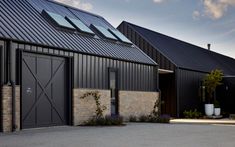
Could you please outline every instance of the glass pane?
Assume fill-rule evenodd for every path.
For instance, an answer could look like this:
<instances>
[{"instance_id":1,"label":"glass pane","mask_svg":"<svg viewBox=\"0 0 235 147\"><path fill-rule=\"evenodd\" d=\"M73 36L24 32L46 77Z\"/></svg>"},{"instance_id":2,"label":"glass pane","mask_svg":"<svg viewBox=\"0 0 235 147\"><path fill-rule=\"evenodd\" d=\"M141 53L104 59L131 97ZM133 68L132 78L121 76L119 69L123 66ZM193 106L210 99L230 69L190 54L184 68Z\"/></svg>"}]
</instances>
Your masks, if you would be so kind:
<instances>
[{"instance_id":1,"label":"glass pane","mask_svg":"<svg viewBox=\"0 0 235 147\"><path fill-rule=\"evenodd\" d=\"M116 81L115 76L115 72L110 72L110 89L115 89L116 87Z\"/></svg>"},{"instance_id":2,"label":"glass pane","mask_svg":"<svg viewBox=\"0 0 235 147\"><path fill-rule=\"evenodd\" d=\"M118 38L120 39L118 40L120 40L127 43L131 43L132 45L132 42L123 35L123 34L116 30L113 30L110 29L108 30Z\"/></svg>"},{"instance_id":3,"label":"glass pane","mask_svg":"<svg viewBox=\"0 0 235 147\"><path fill-rule=\"evenodd\" d=\"M77 19L70 18L66 17L66 19L70 22L80 31L92 34L93 34L95 33L91 30L89 30L91 29L87 27L84 23Z\"/></svg>"},{"instance_id":4,"label":"glass pane","mask_svg":"<svg viewBox=\"0 0 235 147\"><path fill-rule=\"evenodd\" d=\"M117 38L113 35L106 29L104 27L93 25L103 36L110 39L117 40Z\"/></svg>"},{"instance_id":5,"label":"glass pane","mask_svg":"<svg viewBox=\"0 0 235 147\"><path fill-rule=\"evenodd\" d=\"M66 27L72 29L76 29L62 16L61 15L46 11L47 14L55 21L56 21L57 24L63 27Z\"/></svg>"},{"instance_id":6,"label":"glass pane","mask_svg":"<svg viewBox=\"0 0 235 147\"><path fill-rule=\"evenodd\" d=\"M116 72L110 72L109 75L110 86L111 94L111 116L116 116L118 114L117 111L117 104L118 104L116 100Z\"/></svg>"}]
</instances>

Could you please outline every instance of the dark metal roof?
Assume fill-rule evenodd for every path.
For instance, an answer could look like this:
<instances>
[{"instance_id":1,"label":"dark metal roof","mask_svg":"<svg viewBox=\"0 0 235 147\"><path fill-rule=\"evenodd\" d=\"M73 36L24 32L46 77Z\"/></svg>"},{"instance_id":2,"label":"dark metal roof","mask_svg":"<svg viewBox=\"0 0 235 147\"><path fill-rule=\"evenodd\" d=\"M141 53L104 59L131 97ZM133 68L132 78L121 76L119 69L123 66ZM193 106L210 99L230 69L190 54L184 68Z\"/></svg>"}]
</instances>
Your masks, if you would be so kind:
<instances>
[{"instance_id":1,"label":"dark metal roof","mask_svg":"<svg viewBox=\"0 0 235 147\"><path fill-rule=\"evenodd\" d=\"M123 22L121 23L126 23L130 28L141 36L150 44L157 50L169 59L174 64L178 67L192 70L208 72L214 69L219 69L223 70L224 73L228 75L234 75L235 73L235 59L225 56L220 54L191 44L159 33L153 31L127 22Z\"/></svg>"},{"instance_id":2,"label":"dark metal roof","mask_svg":"<svg viewBox=\"0 0 235 147\"><path fill-rule=\"evenodd\" d=\"M115 42L108 41L97 37L83 35L76 33L72 33L68 31L62 31L57 29L48 22L41 14L42 10L46 10L55 13L72 18L80 19L82 21L88 26L92 24L100 25L106 28L116 29L105 20L105 19L100 16L93 14L80 10L55 2L46 0L0 0L0 38L16 40L38 44L52 47L61 48L78 52L81 52L114 58L126 60L140 63L151 64L157 64L145 54L141 50L136 47L126 45L120 42L119 43Z\"/></svg>"}]
</instances>

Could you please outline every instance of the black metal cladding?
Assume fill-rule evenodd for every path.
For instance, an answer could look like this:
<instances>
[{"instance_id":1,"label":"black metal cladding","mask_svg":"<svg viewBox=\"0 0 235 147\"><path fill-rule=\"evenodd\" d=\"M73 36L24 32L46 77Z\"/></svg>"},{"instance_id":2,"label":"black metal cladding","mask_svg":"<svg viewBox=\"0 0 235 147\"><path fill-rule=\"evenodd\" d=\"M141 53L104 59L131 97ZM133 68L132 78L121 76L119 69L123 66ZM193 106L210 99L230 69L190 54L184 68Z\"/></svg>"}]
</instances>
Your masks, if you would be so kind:
<instances>
[{"instance_id":1,"label":"black metal cladding","mask_svg":"<svg viewBox=\"0 0 235 147\"><path fill-rule=\"evenodd\" d=\"M104 89L108 89L108 69L111 68L117 69L118 75L118 81L119 85L118 86L119 90L142 91L157 91L157 67L149 65L130 62L95 56L83 54L81 54L65 51L27 44L14 42L12 45L14 52L18 49L31 52L46 54L57 56L72 57L73 59L73 82L75 88L83 88ZM12 71L18 84L19 84L19 76L16 70L18 65L15 63ZM17 63L16 59L14 62ZM4 74L7 75L7 73Z\"/></svg>"},{"instance_id":2,"label":"black metal cladding","mask_svg":"<svg viewBox=\"0 0 235 147\"><path fill-rule=\"evenodd\" d=\"M173 70L175 69L175 65L166 57L163 55L156 49L151 45L148 42L148 40L146 40L133 29L126 23L122 23L118 26L118 30L121 32L137 46L152 59L159 64L159 68L162 69Z\"/></svg>"},{"instance_id":3,"label":"black metal cladding","mask_svg":"<svg viewBox=\"0 0 235 147\"><path fill-rule=\"evenodd\" d=\"M223 84L218 87L216 93L216 98L220 103L221 109L228 114L235 114L235 106L234 108L235 102L235 89L234 91L235 87L235 77L233 76L227 76L229 77L224 77L223 80Z\"/></svg>"},{"instance_id":4,"label":"black metal cladding","mask_svg":"<svg viewBox=\"0 0 235 147\"><path fill-rule=\"evenodd\" d=\"M207 73L203 72L194 71L182 69L178 69L177 72L177 77L178 95L178 111L181 116L185 110L190 110L193 108L200 110L202 105L200 100L199 93L200 82L201 82L203 78Z\"/></svg>"},{"instance_id":5,"label":"black metal cladding","mask_svg":"<svg viewBox=\"0 0 235 147\"><path fill-rule=\"evenodd\" d=\"M147 65L139 64L123 61L106 58L99 57L87 55L77 54L75 54L75 58L77 58L79 62L75 63L76 69L75 73L79 73L79 74L75 80L76 82L77 80L76 86L82 88L109 89L108 84L108 69L110 68L117 69L118 77L118 81L119 85L118 86L120 90L127 90L156 91L156 77L157 71L156 67Z\"/></svg>"},{"instance_id":6,"label":"black metal cladding","mask_svg":"<svg viewBox=\"0 0 235 147\"><path fill-rule=\"evenodd\" d=\"M222 69L225 75L235 75L235 60L231 58L196 46L173 38L150 30L135 25L127 22L122 22L117 28L126 36L136 45L159 64L159 68L171 70L175 71L173 77L170 82L169 82L169 78L165 81L176 85L174 85L166 89L162 89L162 96L165 96L165 100L169 100L166 107L171 107L175 103L171 100L176 101L177 108L177 112L171 111L171 108L167 108L166 111L171 114L181 116L184 110L187 110L195 108L200 109L201 104L199 96L199 91L200 82L207 73L214 69ZM160 88L165 88L166 83L163 82L164 79L160 79ZM168 92L163 94L166 90ZM168 90L171 89L171 92Z\"/></svg>"},{"instance_id":7,"label":"black metal cladding","mask_svg":"<svg viewBox=\"0 0 235 147\"><path fill-rule=\"evenodd\" d=\"M172 69L173 64L177 67L192 70L204 72L209 72L215 69L219 69L223 70L223 73L227 75L235 75L235 61L233 58L211 51L177 39L153 31L127 22L123 22L119 25L118 29L122 32L138 46L153 59L154 59L152 50L149 50L149 44L152 45L155 50L160 53L155 61L160 64L160 68L167 69ZM137 37L133 37L134 34Z\"/></svg>"},{"instance_id":8,"label":"black metal cladding","mask_svg":"<svg viewBox=\"0 0 235 147\"><path fill-rule=\"evenodd\" d=\"M147 64L155 65L156 63L145 55L138 48L125 45L121 43L112 42L101 39L99 39L85 35L74 33L67 31L62 31L58 30L47 22L43 17L41 13L43 9L52 12L62 15L63 17L66 16L77 19L80 18L88 27L90 23L102 26L106 28L113 28L106 20L99 16L75 9L59 4L57 4L51 1L43 0L1 0L0 3L1 16L0 27L0 38L4 38L27 42L58 48L60 48L72 51L81 52L87 54L91 54L108 57L110 58L114 58Z\"/></svg>"}]
</instances>

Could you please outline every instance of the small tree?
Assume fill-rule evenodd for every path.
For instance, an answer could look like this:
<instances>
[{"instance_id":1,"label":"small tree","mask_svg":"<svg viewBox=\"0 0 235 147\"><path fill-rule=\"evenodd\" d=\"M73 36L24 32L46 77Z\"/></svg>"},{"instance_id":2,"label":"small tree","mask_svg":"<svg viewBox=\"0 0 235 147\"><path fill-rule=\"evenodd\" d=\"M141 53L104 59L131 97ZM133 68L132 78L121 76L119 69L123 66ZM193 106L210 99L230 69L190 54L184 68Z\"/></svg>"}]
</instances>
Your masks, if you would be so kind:
<instances>
[{"instance_id":1,"label":"small tree","mask_svg":"<svg viewBox=\"0 0 235 147\"><path fill-rule=\"evenodd\" d=\"M215 69L217 70L212 70L211 73L207 74L204 79L203 81L203 85L206 87L206 91L208 95L208 102L211 103L213 98L213 95L215 91L217 86L221 85L222 83L221 84L223 74L221 70Z\"/></svg>"}]
</instances>

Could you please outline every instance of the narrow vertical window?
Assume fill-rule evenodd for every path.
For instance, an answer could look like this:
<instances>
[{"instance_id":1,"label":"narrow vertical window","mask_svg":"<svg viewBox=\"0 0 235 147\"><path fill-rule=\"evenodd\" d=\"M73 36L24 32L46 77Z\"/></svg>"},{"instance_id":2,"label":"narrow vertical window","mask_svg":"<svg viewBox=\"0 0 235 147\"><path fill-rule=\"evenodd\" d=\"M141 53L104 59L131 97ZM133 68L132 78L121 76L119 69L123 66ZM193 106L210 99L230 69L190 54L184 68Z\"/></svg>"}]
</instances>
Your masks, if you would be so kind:
<instances>
[{"instance_id":1,"label":"narrow vertical window","mask_svg":"<svg viewBox=\"0 0 235 147\"><path fill-rule=\"evenodd\" d=\"M117 116L118 114L118 94L117 79L117 72L118 71L111 69L109 71L109 86L111 93L111 116Z\"/></svg>"}]
</instances>

